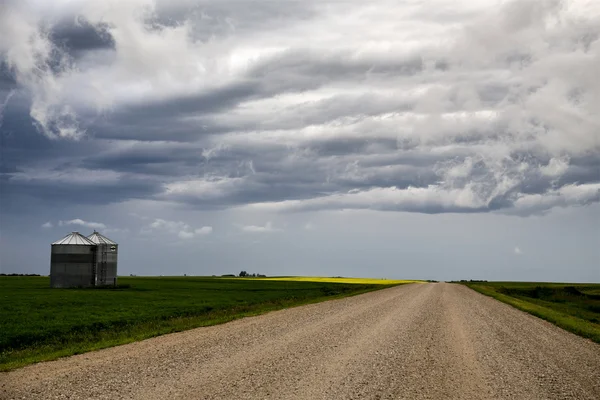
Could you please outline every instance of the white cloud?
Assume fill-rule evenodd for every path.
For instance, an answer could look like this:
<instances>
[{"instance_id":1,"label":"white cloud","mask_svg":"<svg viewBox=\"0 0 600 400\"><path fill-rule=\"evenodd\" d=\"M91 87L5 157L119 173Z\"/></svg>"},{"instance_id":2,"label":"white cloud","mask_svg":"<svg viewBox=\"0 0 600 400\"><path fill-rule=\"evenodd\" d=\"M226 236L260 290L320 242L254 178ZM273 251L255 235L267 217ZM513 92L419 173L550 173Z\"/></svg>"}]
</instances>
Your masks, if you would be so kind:
<instances>
[{"instance_id":1,"label":"white cloud","mask_svg":"<svg viewBox=\"0 0 600 400\"><path fill-rule=\"evenodd\" d=\"M533 214L549 210L556 207L580 206L600 201L600 183L593 184L573 185L567 185L555 190L550 190L542 194L530 194L520 196L515 202L513 210L507 210L507 212L513 212L526 215Z\"/></svg>"},{"instance_id":2,"label":"white cloud","mask_svg":"<svg viewBox=\"0 0 600 400\"><path fill-rule=\"evenodd\" d=\"M154 219L154 221L148 225L150 228L157 229L166 230L170 232L176 232L181 229L186 231L190 229L189 225L181 221L172 221L161 219Z\"/></svg>"},{"instance_id":3,"label":"white cloud","mask_svg":"<svg viewBox=\"0 0 600 400\"><path fill-rule=\"evenodd\" d=\"M70 220L64 221L62 220L58 222L58 226L78 225L81 226L93 229L106 229L106 225L104 223L94 222L85 221L81 219L72 219L74 220Z\"/></svg>"},{"instance_id":4,"label":"white cloud","mask_svg":"<svg viewBox=\"0 0 600 400\"><path fill-rule=\"evenodd\" d=\"M42 228L47 229L48 229L53 227L53 224L49 221L41 225Z\"/></svg>"},{"instance_id":5,"label":"white cloud","mask_svg":"<svg viewBox=\"0 0 600 400\"><path fill-rule=\"evenodd\" d=\"M307 211L323 209L368 209L392 211L421 211L425 212L462 211L469 210L476 211L486 206L485 201L479 198L470 188L458 189L445 189L439 186L432 185L426 188L410 187L402 190L396 187L375 188L364 190L352 190L346 193L341 193L305 200L289 200L280 202L258 203L249 206L247 208L274 211Z\"/></svg>"},{"instance_id":6,"label":"white cloud","mask_svg":"<svg viewBox=\"0 0 600 400\"><path fill-rule=\"evenodd\" d=\"M563 175L568 169L569 165L569 160L567 159L551 158L548 164L544 166L540 167L540 172L544 175L552 177L559 177Z\"/></svg>"},{"instance_id":7,"label":"white cloud","mask_svg":"<svg viewBox=\"0 0 600 400\"><path fill-rule=\"evenodd\" d=\"M203 226L203 227L192 230L182 230L178 232L178 237L182 239L191 239L198 236L203 236L211 234L213 230L213 228L209 226ZM188 227L184 228L187 229L191 229Z\"/></svg>"},{"instance_id":8,"label":"white cloud","mask_svg":"<svg viewBox=\"0 0 600 400\"><path fill-rule=\"evenodd\" d=\"M517 246L515 246L514 250L514 254L516 255L520 255L522 254L522 250Z\"/></svg>"},{"instance_id":9,"label":"white cloud","mask_svg":"<svg viewBox=\"0 0 600 400\"><path fill-rule=\"evenodd\" d=\"M155 232L165 232L171 234L176 235L181 239L185 240L194 238L198 236L203 236L211 234L214 229L210 226L205 226L198 228L194 228L182 221L173 221L157 218L150 224L142 228L142 234L149 234Z\"/></svg>"},{"instance_id":10,"label":"white cloud","mask_svg":"<svg viewBox=\"0 0 600 400\"><path fill-rule=\"evenodd\" d=\"M194 237L194 232L186 231L180 231L178 234L179 238L184 239L190 239Z\"/></svg>"},{"instance_id":11,"label":"white cloud","mask_svg":"<svg viewBox=\"0 0 600 400\"><path fill-rule=\"evenodd\" d=\"M201 200L206 200L217 199L236 190L236 186L243 185L245 179L243 178L214 177L216 178L182 181L169 183L165 185L164 198L177 197L192 197Z\"/></svg>"},{"instance_id":12,"label":"white cloud","mask_svg":"<svg viewBox=\"0 0 600 400\"><path fill-rule=\"evenodd\" d=\"M283 212L312 211L326 209L368 209L386 211L399 211L433 213L450 212L481 212L494 210L492 202L497 196L506 193L503 186L509 189L514 185L507 179L501 183L489 193L483 192L475 185L471 183L456 189L439 185L431 185L426 188L409 187L405 189L395 187L381 188L375 188L364 190L352 190L346 193L339 193L306 200L289 200L277 202L256 203L245 206L244 208L266 211ZM584 185L569 185L556 190L550 190L542 194L522 195L515 194L510 197L514 205L510 208L501 210L506 213L525 215L540 213L556 207L564 207L578 205L584 205L600 201L600 184L588 184Z\"/></svg>"},{"instance_id":13,"label":"white cloud","mask_svg":"<svg viewBox=\"0 0 600 400\"><path fill-rule=\"evenodd\" d=\"M194 233L197 235L206 235L212 233L213 229L211 226L204 226L200 228L194 230Z\"/></svg>"},{"instance_id":14,"label":"white cloud","mask_svg":"<svg viewBox=\"0 0 600 400\"><path fill-rule=\"evenodd\" d=\"M255 225L251 225L241 226L240 229L245 232L252 233L265 233L280 232L283 230L273 226L272 222L268 222L263 226Z\"/></svg>"},{"instance_id":15,"label":"white cloud","mask_svg":"<svg viewBox=\"0 0 600 400\"><path fill-rule=\"evenodd\" d=\"M61 49L52 42L48 32L39 27L43 22L43 17L29 1L13 2L11 7L3 8L0 14L0 55L4 54L9 67L14 69L17 82L32 93L32 102L30 112L31 117L35 120L39 129L49 137L54 138L59 137L77 139L83 134L76 116L71 106L65 102L67 96L65 81L72 72L73 67L68 58Z\"/></svg>"},{"instance_id":16,"label":"white cloud","mask_svg":"<svg viewBox=\"0 0 600 400\"><path fill-rule=\"evenodd\" d=\"M67 183L71 185L92 186L97 186L118 183L121 177L120 173L108 170L94 170L79 168L74 168L62 171L56 170L26 168L21 171L7 174L11 181L22 182L53 183Z\"/></svg>"}]
</instances>

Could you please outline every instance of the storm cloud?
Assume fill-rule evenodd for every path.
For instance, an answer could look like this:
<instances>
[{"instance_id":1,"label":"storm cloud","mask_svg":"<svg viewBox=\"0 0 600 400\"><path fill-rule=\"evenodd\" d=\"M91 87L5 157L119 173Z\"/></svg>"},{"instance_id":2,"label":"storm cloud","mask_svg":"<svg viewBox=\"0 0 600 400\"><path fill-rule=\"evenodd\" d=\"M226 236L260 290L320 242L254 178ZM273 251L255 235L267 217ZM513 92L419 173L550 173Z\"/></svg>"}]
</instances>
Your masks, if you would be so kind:
<instances>
[{"instance_id":1,"label":"storm cloud","mask_svg":"<svg viewBox=\"0 0 600 400\"><path fill-rule=\"evenodd\" d=\"M24 199L37 203L109 205L141 200L192 211L223 210L252 213L289 214L354 210L432 214L488 214L525 217L546 214L552 210L585 207L600 202L600 6L592 1L434 1L396 2L246 1L53 1L10 1L0 4L0 78L1 198L17 210ZM266 220L238 224L247 232L278 231ZM182 222L174 232L187 239L210 235Z\"/></svg>"}]
</instances>

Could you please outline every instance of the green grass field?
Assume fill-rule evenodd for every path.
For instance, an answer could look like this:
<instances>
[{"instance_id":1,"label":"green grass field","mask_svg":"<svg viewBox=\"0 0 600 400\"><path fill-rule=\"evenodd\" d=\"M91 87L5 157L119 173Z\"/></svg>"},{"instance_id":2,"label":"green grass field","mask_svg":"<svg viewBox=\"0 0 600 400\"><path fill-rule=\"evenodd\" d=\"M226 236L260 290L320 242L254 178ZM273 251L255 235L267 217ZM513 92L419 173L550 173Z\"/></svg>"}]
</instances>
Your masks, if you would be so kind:
<instances>
[{"instance_id":1,"label":"green grass field","mask_svg":"<svg viewBox=\"0 0 600 400\"><path fill-rule=\"evenodd\" d=\"M479 292L511 305L521 310L546 320L566 330L600 343L600 284L543 283L535 282L460 282Z\"/></svg>"},{"instance_id":2,"label":"green grass field","mask_svg":"<svg viewBox=\"0 0 600 400\"><path fill-rule=\"evenodd\" d=\"M0 371L5 371L36 362L85 352L144 339L167 333L226 322L238 318L283 308L362 293L401 283L393 281L381 281L377 284L367 284L358 279L351 279L342 283L323 280L312 281L290 277L284 280L238 278L184 277L119 277L119 289L50 289L48 277L0 277Z\"/></svg>"}]
</instances>

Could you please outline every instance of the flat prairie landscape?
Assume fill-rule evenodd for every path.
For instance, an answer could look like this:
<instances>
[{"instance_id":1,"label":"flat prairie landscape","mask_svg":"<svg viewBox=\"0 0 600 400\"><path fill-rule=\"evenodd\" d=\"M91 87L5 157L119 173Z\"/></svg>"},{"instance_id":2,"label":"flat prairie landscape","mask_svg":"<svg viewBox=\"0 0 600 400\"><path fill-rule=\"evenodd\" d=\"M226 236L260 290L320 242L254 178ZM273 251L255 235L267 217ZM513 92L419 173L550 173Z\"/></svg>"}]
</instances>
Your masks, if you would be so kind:
<instances>
[{"instance_id":1,"label":"flat prairie landscape","mask_svg":"<svg viewBox=\"0 0 600 400\"><path fill-rule=\"evenodd\" d=\"M50 289L48 277L12 277L0 277L0 371L8 370L34 362L52 359L149 338L158 335L226 322L238 318L297 305L362 293L388 286L410 282L371 279L335 278L299 278L289 277L279 280L271 280L244 278L190 277L121 277L118 288L73 289Z\"/></svg>"},{"instance_id":2,"label":"flat prairie landscape","mask_svg":"<svg viewBox=\"0 0 600 400\"><path fill-rule=\"evenodd\" d=\"M219 325L195 329L25 367L0 375L0 398L38 399L43 398L100 399L457 399L600 399L600 345L564 330L548 322L458 284L440 283L420 283L401 285L345 298L276 311Z\"/></svg>"}]
</instances>

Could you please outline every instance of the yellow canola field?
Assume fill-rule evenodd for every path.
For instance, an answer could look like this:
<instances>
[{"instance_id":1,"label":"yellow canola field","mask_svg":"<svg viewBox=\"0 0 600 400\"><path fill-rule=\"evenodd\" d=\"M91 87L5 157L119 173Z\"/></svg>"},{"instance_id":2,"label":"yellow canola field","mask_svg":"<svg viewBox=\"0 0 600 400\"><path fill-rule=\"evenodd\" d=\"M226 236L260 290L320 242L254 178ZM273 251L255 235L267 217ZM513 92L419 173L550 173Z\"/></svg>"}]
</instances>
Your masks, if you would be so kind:
<instances>
[{"instance_id":1,"label":"yellow canola field","mask_svg":"<svg viewBox=\"0 0 600 400\"><path fill-rule=\"evenodd\" d=\"M371 284L390 285L412 283L422 283L422 281L414 280L397 280L385 279L363 278L330 277L317 277L295 276L290 277L280 277L258 278L255 279L279 281L294 281L317 282L342 283L355 284Z\"/></svg>"}]
</instances>

